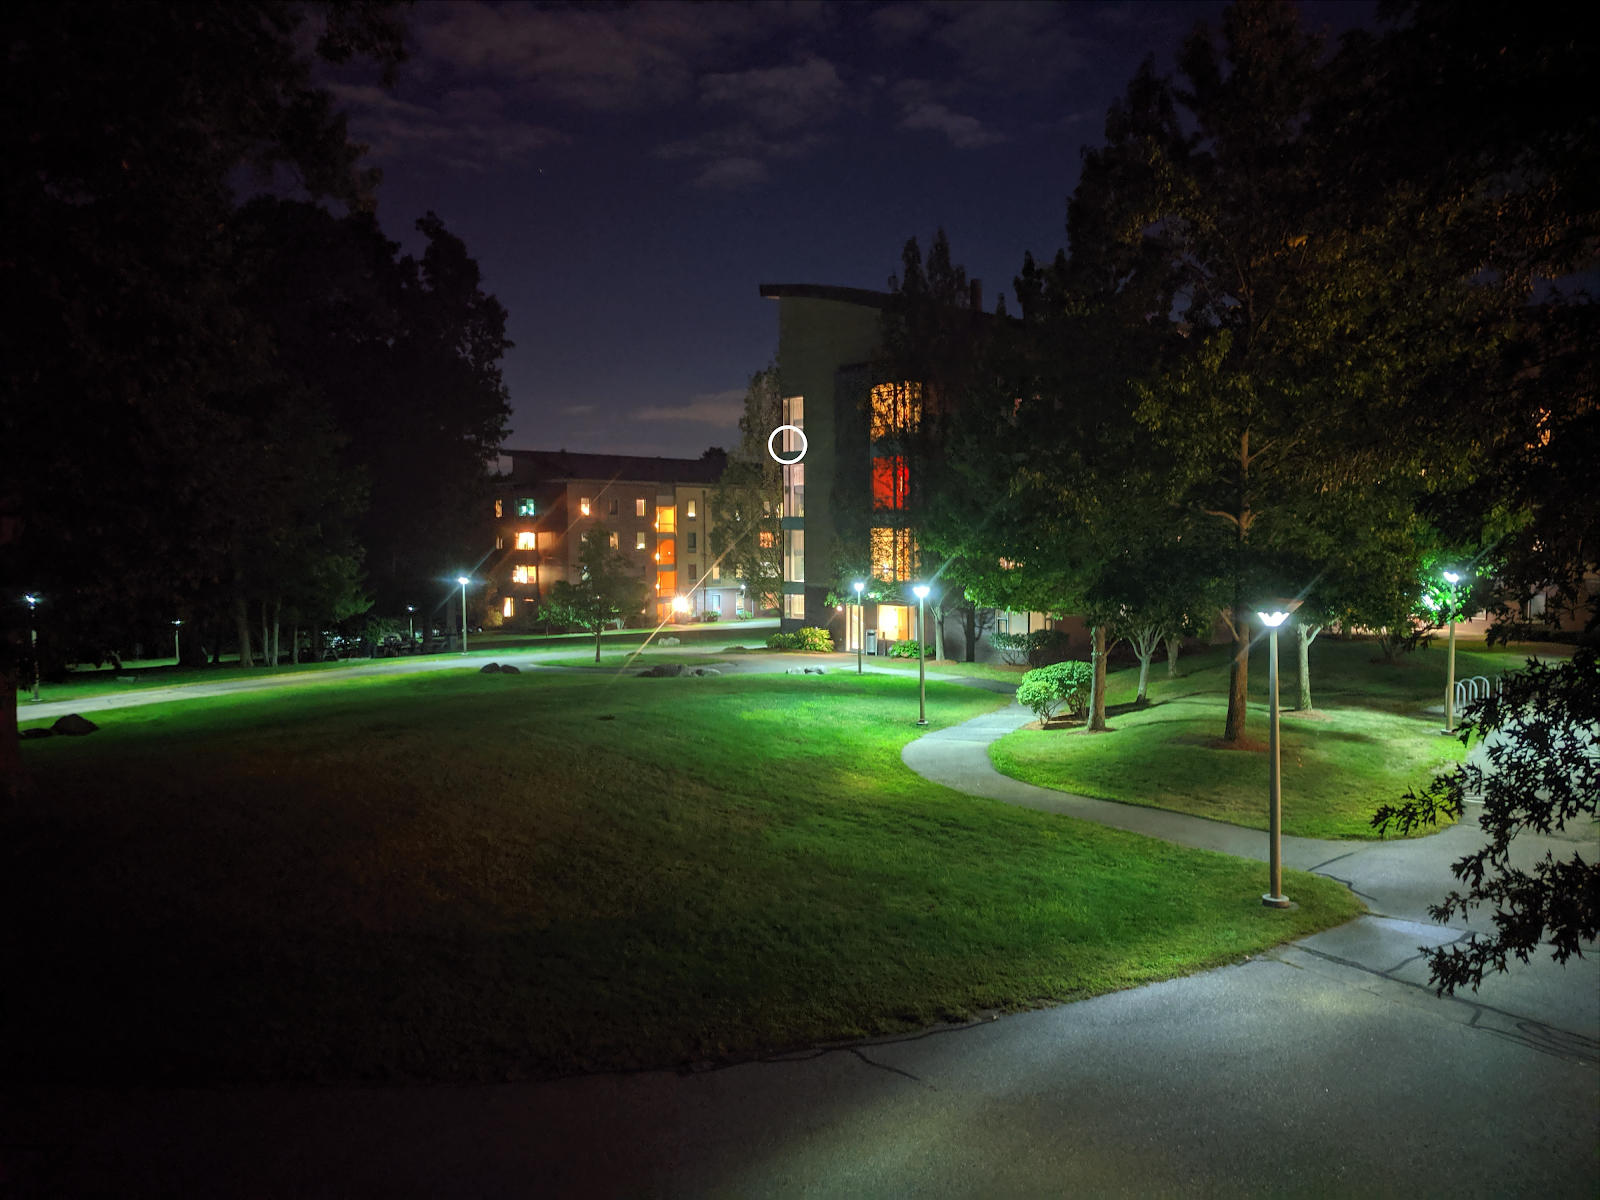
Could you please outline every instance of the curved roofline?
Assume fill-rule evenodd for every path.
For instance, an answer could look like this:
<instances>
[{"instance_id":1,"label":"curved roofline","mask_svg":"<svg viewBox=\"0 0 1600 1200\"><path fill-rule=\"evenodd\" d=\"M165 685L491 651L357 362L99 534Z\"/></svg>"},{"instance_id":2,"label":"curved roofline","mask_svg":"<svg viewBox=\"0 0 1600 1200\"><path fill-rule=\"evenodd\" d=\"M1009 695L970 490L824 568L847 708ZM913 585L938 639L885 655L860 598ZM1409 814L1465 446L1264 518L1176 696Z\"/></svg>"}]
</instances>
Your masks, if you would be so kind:
<instances>
[{"instance_id":1,"label":"curved roofline","mask_svg":"<svg viewBox=\"0 0 1600 1200\"><path fill-rule=\"evenodd\" d=\"M760 297L769 299L798 298L827 300L859 306L880 309L884 308L893 297L890 293L874 291L867 289L830 285L806 284L760 284L759 289Z\"/></svg>"}]
</instances>

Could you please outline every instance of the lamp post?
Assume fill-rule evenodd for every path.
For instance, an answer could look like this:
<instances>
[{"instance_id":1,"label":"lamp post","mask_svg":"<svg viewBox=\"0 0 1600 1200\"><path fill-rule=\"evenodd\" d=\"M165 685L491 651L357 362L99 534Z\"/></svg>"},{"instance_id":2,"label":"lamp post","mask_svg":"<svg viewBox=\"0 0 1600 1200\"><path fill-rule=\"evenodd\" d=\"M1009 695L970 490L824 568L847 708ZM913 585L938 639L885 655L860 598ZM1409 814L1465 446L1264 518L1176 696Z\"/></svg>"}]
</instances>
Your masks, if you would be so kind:
<instances>
[{"instance_id":1,"label":"lamp post","mask_svg":"<svg viewBox=\"0 0 1600 1200\"><path fill-rule=\"evenodd\" d=\"M857 607L858 675L863 674L864 637L864 610L863 603L864 581L855 581L853 585L857 598Z\"/></svg>"},{"instance_id":2,"label":"lamp post","mask_svg":"<svg viewBox=\"0 0 1600 1200\"><path fill-rule=\"evenodd\" d=\"M1454 696L1456 633L1454 586L1462 579L1458 572L1444 571L1442 576L1452 588L1448 600L1448 641L1447 676L1444 705L1445 717L1445 734L1454 734Z\"/></svg>"},{"instance_id":3,"label":"lamp post","mask_svg":"<svg viewBox=\"0 0 1600 1200\"><path fill-rule=\"evenodd\" d=\"M1263 906L1287 909L1292 903L1282 892L1281 819L1281 775L1278 630L1301 603L1297 600L1269 601L1256 615L1269 632L1269 698L1270 720L1269 747L1269 783L1270 803L1269 826L1269 893L1262 897Z\"/></svg>"},{"instance_id":4,"label":"lamp post","mask_svg":"<svg viewBox=\"0 0 1600 1200\"><path fill-rule=\"evenodd\" d=\"M467 603L466 590L469 580L467 576L458 576L457 581L461 588L462 616L462 627L461 631L462 643L461 653L464 657L467 653Z\"/></svg>"},{"instance_id":5,"label":"lamp post","mask_svg":"<svg viewBox=\"0 0 1600 1200\"><path fill-rule=\"evenodd\" d=\"M918 608L919 613L917 630L919 649L919 719L917 723L920 726L927 726L925 699L925 630L924 603L930 589L925 585L918 585L913 589L919 601Z\"/></svg>"},{"instance_id":6,"label":"lamp post","mask_svg":"<svg viewBox=\"0 0 1600 1200\"><path fill-rule=\"evenodd\" d=\"M181 619L175 619L171 622L174 627L175 667L181 667L181 624L183 623Z\"/></svg>"},{"instance_id":7,"label":"lamp post","mask_svg":"<svg viewBox=\"0 0 1600 1200\"><path fill-rule=\"evenodd\" d=\"M40 597L30 593L25 595L24 599L30 609L30 647L33 659L33 677L32 702L37 703L41 702L40 687L40 669L37 648L37 636L35 612Z\"/></svg>"},{"instance_id":8,"label":"lamp post","mask_svg":"<svg viewBox=\"0 0 1600 1200\"><path fill-rule=\"evenodd\" d=\"M408 640L414 644L415 640L414 629L414 606L407 605L408 619Z\"/></svg>"}]
</instances>

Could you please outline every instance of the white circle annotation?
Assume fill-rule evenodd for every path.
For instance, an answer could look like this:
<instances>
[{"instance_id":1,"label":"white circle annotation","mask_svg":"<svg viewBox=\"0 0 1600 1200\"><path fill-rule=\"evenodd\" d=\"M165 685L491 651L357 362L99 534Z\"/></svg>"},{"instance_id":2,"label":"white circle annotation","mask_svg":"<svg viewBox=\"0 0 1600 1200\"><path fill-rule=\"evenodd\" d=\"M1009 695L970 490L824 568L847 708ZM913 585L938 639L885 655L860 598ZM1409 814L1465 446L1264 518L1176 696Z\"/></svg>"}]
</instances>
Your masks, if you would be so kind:
<instances>
[{"instance_id":1,"label":"white circle annotation","mask_svg":"<svg viewBox=\"0 0 1600 1200\"><path fill-rule=\"evenodd\" d=\"M768 439L768 450L771 457L781 465L794 465L799 463L803 460L808 449L808 441L803 431L799 427L792 425L782 425L773 430ZM782 459L773 448L773 438L786 430L792 431L800 437L802 445L797 456L790 459Z\"/></svg>"}]
</instances>

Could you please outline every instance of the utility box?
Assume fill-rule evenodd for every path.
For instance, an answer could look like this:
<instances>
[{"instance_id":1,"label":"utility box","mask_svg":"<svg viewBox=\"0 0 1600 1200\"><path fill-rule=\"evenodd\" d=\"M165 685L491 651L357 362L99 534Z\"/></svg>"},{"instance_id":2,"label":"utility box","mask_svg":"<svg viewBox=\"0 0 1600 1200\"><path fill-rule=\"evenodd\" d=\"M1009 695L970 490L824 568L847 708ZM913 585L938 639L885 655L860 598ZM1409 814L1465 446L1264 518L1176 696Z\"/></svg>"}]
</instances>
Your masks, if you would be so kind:
<instances>
[{"instance_id":1,"label":"utility box","mask_svg":"<svg viewBox=\"0 0 1600 1200\"><path fill-rule=\"evenodd\" d=\"M865 631L865 653L869 656L877 656L877 630L870 629Z\"/></svg>"}]
</instances>

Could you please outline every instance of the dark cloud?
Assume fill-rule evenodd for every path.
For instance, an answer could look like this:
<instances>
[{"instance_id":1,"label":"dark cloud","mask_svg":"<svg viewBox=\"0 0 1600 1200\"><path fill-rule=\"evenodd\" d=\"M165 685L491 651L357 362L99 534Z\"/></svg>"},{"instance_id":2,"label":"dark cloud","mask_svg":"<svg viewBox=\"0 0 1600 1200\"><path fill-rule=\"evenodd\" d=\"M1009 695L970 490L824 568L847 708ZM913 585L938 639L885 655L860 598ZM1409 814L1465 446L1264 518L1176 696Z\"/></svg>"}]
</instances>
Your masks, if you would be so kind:
<instances>
[{"instance_id":1,"label":"dark cloud","mask_svg":"<svg viewBox=\"0 0 1600 1200\"><path fill-rule=\"evenodd\" d=\"M785 66L752 69L740 72L707 74L701 81L701 98L707 103L728 105L741 110L765 127L775 130L785 130L828 121L849 102L848 89L832 63L813 56L803 62Z\"/></svg>"},{"instance_id":2,"label":"dark cloud","mask_svg":"<svg viewBox=\"0 0 1600 1200\"><path fill-rule=\"evenodd\" d=\"M956 149L976 149L1006 141L1006 135L985 128L978 118L953 112L944 104L934 99L932 86L924 81L906 80L892 88L892 96L900 106L900 127L904 129L936 132L944 135Z\"/></svg>"}]
</instances>

